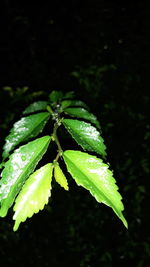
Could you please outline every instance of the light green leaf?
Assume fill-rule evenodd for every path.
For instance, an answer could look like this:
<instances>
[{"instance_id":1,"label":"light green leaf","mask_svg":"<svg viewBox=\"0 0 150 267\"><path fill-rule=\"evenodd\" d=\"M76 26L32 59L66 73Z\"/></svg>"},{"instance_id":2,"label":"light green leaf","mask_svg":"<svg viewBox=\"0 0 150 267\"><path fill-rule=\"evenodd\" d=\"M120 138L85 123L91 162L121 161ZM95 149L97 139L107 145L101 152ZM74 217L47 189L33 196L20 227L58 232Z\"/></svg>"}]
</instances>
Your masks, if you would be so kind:
<instances>
[{"instance_id":1,"label":"light green leaf","mask_svg":"<svg viewBox=\"0 0 150 267\"><path fill-rule=\"evenodd\" d=\"M14 124L12 129L11 129L10 133L6 138L6 142L3 148L4 152L3 153L3 158L6 158L9 154L15 147L16 146L23 142L27 141L34 137L35 137L42 131L50 116L51 115L47 112L42 112L40 113L31 115L22 118Z\"/></svg>"},{"instance_id":2,"label":"light green leaf","mask_svg":"<svg viewBox=\"0 0 150 267\"><path fill-rule=\"evenodd\" d=\"M64 109L70 106L74 107L78 106L76 107L83 107L88 109L87 105L83 102L79 100L65 100L61 102L61 108Z\"/></svg>"},{"instance_id":3,"label":"light green leaf","mask_svg":"<svg viewBox=\"0 0 150 267\"><path fill-rule=\"evenodd\" d=\"M56 182L66 190L68 191L69 189L67 180L58 163L56 162L54 165L54 175Z\"/></svg>"},{"instance_id":4,"label":"light green leaf","mask_svg":"<svg viewBox=\"0 0 150 267\"><path fill-rule=\"evenodd\" d=\"M111 171L108 169L108 165L104 164L102 160L96 157L83 152L70 150L68 150L64 152L63 157L65 161L68 171L72 176L78 185L80 185L86 189L90 191L90 192L95 198L98 202L101 202L111 207L116 214L122 221L127 228L127 224L126 220L121 212L125 209L121 200L122 198L118 191L118 187Z\"/></svg>"},{"instance_id":5,"label":"light green leaf","mask_svg":"<svg viewBox=\"0 0 150 267\"><path fill-rule=\"evenodd\" d=\"M21 222L24 222L28 217L31 218L34 213L37 213L44 208L45 204L47 204L50 196L52 173L53 167L51 163L49 163L39 169L31 175L30 176L25 183L21 191L16 199L14 207L15 214L14 214L13 218L15 221L14 230L15 232L18 228Z\"/></svg>"},{"instance_id":6,"label":"light green leaf","mask_svg":"<svg viewBox=\"0 0 150 267\"><path fill-rule=\"evenodd\" d=\"M33 113L38 111L42 111L46 110L48 103L47 101L37 101L33 103L28 106L23 112L23 114L28 114Z\"/></svg>"},{"instance_id":7,"label":"light green leaf","mask_svg":"<svg viewBox=\"0 0 150 267\"><path fill-rule=\"evenodd\" d=\"M64 119L63 122L62 122L68 131L78 144L81 145L82 148L88 151L96 152L97 153L103 156L106 156L106 152L105 151L106 149L103 138L100 135L100 134L95 127L94 127L89 123L83 122L83 121L68 119Z\"/></svg>"},{"instance_id":8,"label":"light green leaf","mask_svg":"<svg viewBox=\"0 0 150 267\"><path fill-rule=\"evenodd\" d=\"M82 108L78 107L80 108L67 108L63 111L66 111L64 112L74 117L81 118L89 121L97 126L97 128L101 129L100 128L100 124L95 115L94 115L86 110L87 109Z\"/></svg>"},{"instance_id":9,"label":"light green leaf","mask_svg":"<svg viewBox=\"0 0 150 267\"><path fill-rule=\"evenodd\" d=\"M26 144L15 150L14 152L10 157L10 158L6 163L4 168L1 174L0 187L0 199L1 205L0 212L0 216L5 217L9 208L13 203L16 196L18 194L24 183L29 176L34 170L39 161L47 150L50 140L50 136L44 136Z\"/></svg>"}]
</instances>

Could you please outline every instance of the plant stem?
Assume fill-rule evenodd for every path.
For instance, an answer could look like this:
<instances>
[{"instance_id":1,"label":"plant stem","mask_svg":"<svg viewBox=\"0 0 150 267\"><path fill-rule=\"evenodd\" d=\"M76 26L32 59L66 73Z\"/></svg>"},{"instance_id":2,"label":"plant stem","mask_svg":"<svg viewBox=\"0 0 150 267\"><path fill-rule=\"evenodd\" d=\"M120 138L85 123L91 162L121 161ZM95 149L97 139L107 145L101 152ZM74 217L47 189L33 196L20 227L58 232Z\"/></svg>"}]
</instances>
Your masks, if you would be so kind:
<instances>
[{"instance_id":1,"label":"plant stem","mask_svg":"<svg viewBox=\"0 0 150 267\"><path fill-rule=\"evenodd\" d=\"M61 155L61 154L62 153L58 152L56 157L53 162L55 164L58 160Z\"/></svg>"},{"instance_id":2,"label":"plant stem","mask_svg":"<svg viewBox=\"0 0 150 267\"><path fill-rule=\"evenodd\" d=\"M57 145L58 149L58 154L61 155L63 151L58 138L57 135L57 130L60 125L60 122L56 122L54 125L53 135L52 133L52 135L53 139Z\"/></svg>"}]
</instances>

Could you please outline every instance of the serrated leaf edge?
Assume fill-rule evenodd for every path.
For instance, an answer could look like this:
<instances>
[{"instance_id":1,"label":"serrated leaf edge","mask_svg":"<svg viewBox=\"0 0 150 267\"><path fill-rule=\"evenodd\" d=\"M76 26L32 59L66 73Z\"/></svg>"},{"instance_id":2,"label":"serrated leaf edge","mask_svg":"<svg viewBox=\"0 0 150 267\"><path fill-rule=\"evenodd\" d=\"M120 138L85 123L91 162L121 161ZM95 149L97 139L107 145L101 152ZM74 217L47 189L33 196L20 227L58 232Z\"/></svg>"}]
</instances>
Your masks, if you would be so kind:
<instances>
[{"instance_id":1,"label":"serrated leaf edge","mask_svg":"<svg viewBox=\"0 0 150 267\"><path fill-rule=\"evenodd\" d=\"M128 228L128 224L125 218L122 213L123 209L124 211L124 206L121 200L122 200L122 197L117 189L119 187L116 185L116 181L112 175L113 180L114 179L116 187L117 193L118 194L120 195L120 200L122 204L122 209L120 213L117 212L116 209L113 204L112 201L107 198L100 189L97 190L99 190L101 195L109 201L107 202L112 204L110 206L106 203L104 201L102 202L98 199L96 195L90 190L92 189L88 189L81 184L77 182L75 178L74 177L76 176L73 176L67 163L65 160L64 156L68 158L68 159L71 163L71 164L75 165L75 164L71 162L71 161L65 154L66 151L70 151L68 150L67 150L63 153L63 157L68 171L75 181L78 186L81 186L90 192L90 194L98 201L96 202L103 203L108 206L112 208L115 213L121 220L126 228ZM85 174L81 171L80 171L85 178L87 179L87 175L86 177ZM91 155L91 156L97 159L100 159L95 156ZM111 173L112 173L109 169L107 170ZM109 167L106 163L107 167L108 169ZM91 183L94 183L92 182L91 181L90 179L90 182ZM86 153L89 155L90 157L90 154ZM82 153L84 153L83 151ZM94 185L95 187L95 184Z\"/></svg>"}]
</instances>

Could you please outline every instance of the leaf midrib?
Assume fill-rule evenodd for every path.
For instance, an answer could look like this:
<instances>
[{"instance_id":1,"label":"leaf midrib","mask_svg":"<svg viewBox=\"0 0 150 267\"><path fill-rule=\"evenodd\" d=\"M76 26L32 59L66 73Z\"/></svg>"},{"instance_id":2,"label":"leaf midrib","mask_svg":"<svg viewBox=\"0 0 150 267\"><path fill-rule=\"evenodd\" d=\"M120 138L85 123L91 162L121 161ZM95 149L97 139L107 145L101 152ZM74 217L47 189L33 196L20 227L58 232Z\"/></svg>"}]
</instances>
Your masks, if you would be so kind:
<instances>
[{"instance_id":1,"label":"leaf midrib","mask_svg":"<svg viewBox=\"0 0 150 267\"><path fill-rule=\"evenodd\" d=\"M97 189L104 198L105 199L112 205L109 206L113 208L113 209L121 219L122 216L121 215L116 209L114 205L111 200L109 200L107 196L104 195L104 192L103 194L99 188L97 188ZM89 180L89 178L85 175L83 171L82 171L78 168L76 166L65 154L65 158L66 156L69 162L70 160L71 164L75 167L73 168L77 168L86 179L87 181L88 179L89 185L91 182L93 186L94 184L94 187L96 187L95 183L93 181ZM86 188L88 190L91 192L91 190ZM117 193L119 193L118 190Z\"/></svg>"},{"instance_id":2,"label":"leaf midrib","mask_svg":"<svg viewBox=\"0 0 150 267\"><path fill-rule=\"evenodd\" d=\"M40 154L43 154L43 152L47 146L49 144L45 144L45 145L38 155L34 157L33 156L32 163L30 161L29 163L26 167L24 173L21 174L18 182L17 180L12 186L12 191L14 186L15 188L16 182L19 183L19 181L23 178L21 177L25 176L26 173L30 167L30 164L32 167L33 162L37 160L35 159L38 159ZM38 163L37 161L37 164L34 166L36 167ZM32 171L35 169L34 167ZM11 189L10 192L8 193L11 193ZM9 194L8 195L9 197Z\"/></svg>"},{"instance_id":3,"label":"leaf midrib","mask_svg":"<svg viewBox=\"0 0 150 267\"><path fill-rule=\"evenodd\" d=\"M21 188L20 188L19 189L17 193L15 193L16 187L16 185L20 182L21 182L20 180L22 180L23 176L26 176L26 172L27 174L29 167L30 169L30 164L28 164L25 169L24 173L21 174L19 180L16 181L15 182L10 189L9 193L8 194L5 198L1 200L1 207L0 211L3 207L3 203L4 203L8 201L9 204L9 202L11 203L16 196L19 192ZM50 141L50 140L49 138L49 142L48 141L37 156L33 157L32 163L33 165L33 161L34 161L40 156L38 155L42 153L43 155L43 152L46 148L48 145L48 144ZM37 165L39 161L38 159L38 161L35 165L35 167L31 170L33 171ZM11 195L11 199L9 199L9 195ZM9 205L9 209L11 207L13 203L12 203L10 207ZM23 184L21 183L21 187L22 187ZM12 196L13 193L15 196ZM26 177L25 182L27 178L28 177ZM30 172L29 176L31 174Z\"/></svg>"}]
</instances>

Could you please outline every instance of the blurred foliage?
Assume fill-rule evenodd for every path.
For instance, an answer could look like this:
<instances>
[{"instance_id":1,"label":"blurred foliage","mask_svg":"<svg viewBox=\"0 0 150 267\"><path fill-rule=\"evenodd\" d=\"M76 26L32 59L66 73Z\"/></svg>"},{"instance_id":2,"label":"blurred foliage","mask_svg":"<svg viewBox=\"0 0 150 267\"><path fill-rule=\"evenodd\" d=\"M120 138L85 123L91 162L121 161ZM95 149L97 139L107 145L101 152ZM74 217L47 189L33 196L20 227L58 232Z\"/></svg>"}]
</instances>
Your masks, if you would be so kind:
<instances>
[{"instance_id":1,"label":"blurred foliage","mask_svg":"<svg viewBox=\"0 0 150 267\"><path fill-rule=\"evenodd\" d=\"M99 96L101 91L104 86L104 84L103 77L106 72L108 73L109 70L116 70L116 69L115 65L111 64L110 65L106 65L102 66L91 65L83 67L79 66L76 67L76 71L74 71L70 74L74 77L77 78L80 84L89 94L93 91L92 97L95 99L96 98Z\"/></svg>"}]
</instances>

